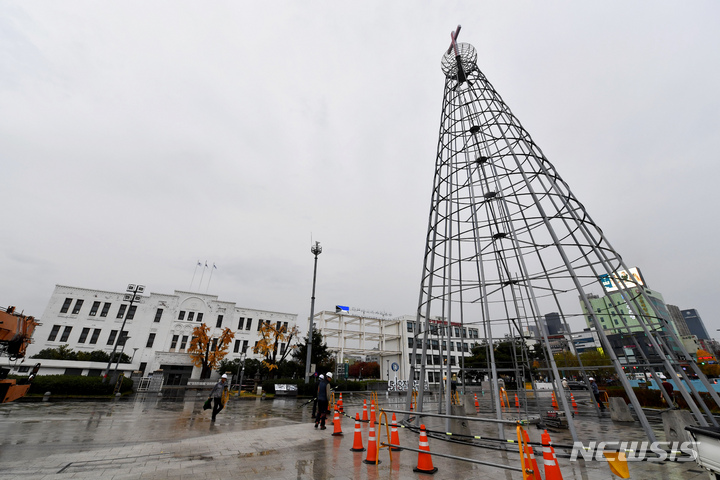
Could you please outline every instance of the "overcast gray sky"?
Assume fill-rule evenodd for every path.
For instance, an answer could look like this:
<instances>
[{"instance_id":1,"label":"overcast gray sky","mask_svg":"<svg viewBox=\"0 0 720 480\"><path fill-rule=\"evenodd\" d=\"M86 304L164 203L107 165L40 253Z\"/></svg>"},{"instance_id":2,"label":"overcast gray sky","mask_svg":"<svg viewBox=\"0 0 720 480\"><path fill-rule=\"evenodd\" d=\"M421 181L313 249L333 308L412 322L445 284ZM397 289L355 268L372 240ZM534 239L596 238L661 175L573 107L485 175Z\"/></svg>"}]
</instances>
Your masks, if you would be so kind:
<instances>
[{"instance_id":1,"label":"overcast gray sky","mask_svg":"<svg viewBox=\"0 0 720 480\"><path fill-rule=\"evenodd\" d=\"M197 260L218 265L208 289L209 274L198 269L193 289L245 307L297 313L302 325L309 314L313 263L311 236L321 242L315 311L343 305L401 315L416 310L443 91L440 60L456 24L463 24L460 40L474 44L478 52L478 64L628 264L640 267L649 286L682 309L697 308L713 334L720 324L715 308L718 294L718 148L720 137L720 5L716 2L430 2L420 1L370 2L5 2L0 3L0 157L3 228L0 233L0 302L41 316L55 284L122 292L127 283L143 283L154 293L189 289Z\"/></svg>"}]
</instances>

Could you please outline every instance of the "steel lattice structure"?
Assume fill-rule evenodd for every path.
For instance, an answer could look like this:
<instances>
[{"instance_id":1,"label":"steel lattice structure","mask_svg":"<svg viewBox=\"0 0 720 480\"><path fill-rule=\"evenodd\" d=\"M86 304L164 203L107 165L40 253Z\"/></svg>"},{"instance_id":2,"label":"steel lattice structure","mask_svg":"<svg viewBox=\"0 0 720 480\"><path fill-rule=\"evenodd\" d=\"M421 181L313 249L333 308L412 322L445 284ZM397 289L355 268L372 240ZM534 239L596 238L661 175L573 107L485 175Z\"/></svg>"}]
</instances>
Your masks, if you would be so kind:
<instances>
[{"instance_id":1,"label":"steel lattice structure","mask_svg":"<svg viewBox=\"0 0 720 480\"><path fill-rule=\"evenodd\" d=\"M415 345L411 359L411 374L416 377L414 356L421 353L420 378L424 378L431 318L439 318L448 324L479 325L489 343L496 341L501 326L515 338L522 338L523 329L534 325L543 333L543 343L559 401L567 416L573 438L577 437L570 410L541 320L546 313L558 312L569 333L569 320L589 317L650 440L655 441L653 433L613 350L588 299L595 292L605 293L600 277L629 269L564 181L477 66L477 53L470 44L454 42L459 28L441 62L445 84L434 180L416 325L424 325L422 336L422 351ZM676 372L685 375L679 364L690 362L701 379L709 385L669 324L662 318L649 318L643 307L644 287L618 281L618 290L624 294L631 313L609 312L619 316L628 335L643 338L657 354L657 364L644 363L659 382L655 370L665 370L675 378ZM710 413L697 392L681 390L701 426L708 423L697 406ZM492 390L497 418L502 419L493 349L489 348ZM629 316L639 320L643 332L631 331L626 322ZM450 382L446 382L446 411L450 412ZM451 365L447 361L446 378L451 378ZM449 343L451 339L448 327L446 334ZM720 406L720 400L715 393L714 399Z\"/></svg>"}]
</instances>

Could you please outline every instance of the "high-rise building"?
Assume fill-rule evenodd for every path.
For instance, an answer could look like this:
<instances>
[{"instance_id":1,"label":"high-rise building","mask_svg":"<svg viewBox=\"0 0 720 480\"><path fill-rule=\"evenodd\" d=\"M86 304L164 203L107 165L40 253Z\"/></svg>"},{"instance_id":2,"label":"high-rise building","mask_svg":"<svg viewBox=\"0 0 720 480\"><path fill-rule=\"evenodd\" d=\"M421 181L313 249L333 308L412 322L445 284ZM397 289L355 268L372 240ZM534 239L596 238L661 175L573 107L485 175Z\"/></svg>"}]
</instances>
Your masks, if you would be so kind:
<instances>
[{"instance_id":1,"label":"high-rise building","mask_svg":"<svg viewBox=\"0 0 720 480\"><path fill-rule=\"evenodd\" d=\"M667 304L667 307L672 321L675 325L676 329L680 336L684 336L683 337L692 335L684 318L680 310L677 306L673 305Z\"/></svg>"},{"instance_id":2,"label":"high-rise building","mask_svg":"<svg viewBox=\"0 0 720 480\"><path fill-rule=\"evenodd\" d=\"M589 294L588 299L607 335L643 332L643 328L628 304L629 301L636 309L636 301L648 321L646 326L651 330L655 331L663 328L662 318L676 329L675 325L660 293L643 287L638 287L643 289L649 299L649 303L645 301L637 288L627 288L624 293L618 290L606 292L604 296ZM588 326L594 327L583 302L580 301ZM626 298L627 294L633 298Z\"/></svg>"},{"instance_id":3,"label":"high-rise building","mask_svg":"<svg viewBox=\"0 0 720 480\"><path fill-rule=\"evenodd\" d=\"M697 336L701 340L708 340L711 338L707 331L703 322L699 314L696 309L686 309L680 311L686 324L691 334Z\"/></svg>"},{"instance_id":4,"label":"high-rise building","mask_svg":"<svg viewBox=\"0 0 720 480\"><path fill-rule=\"evenodd\" d=\"M544 319L549 335L558 335L564 333L564 327L561 319L559 313L555 312L552 312L545 315Z\"/></svg>"}]
</instances>

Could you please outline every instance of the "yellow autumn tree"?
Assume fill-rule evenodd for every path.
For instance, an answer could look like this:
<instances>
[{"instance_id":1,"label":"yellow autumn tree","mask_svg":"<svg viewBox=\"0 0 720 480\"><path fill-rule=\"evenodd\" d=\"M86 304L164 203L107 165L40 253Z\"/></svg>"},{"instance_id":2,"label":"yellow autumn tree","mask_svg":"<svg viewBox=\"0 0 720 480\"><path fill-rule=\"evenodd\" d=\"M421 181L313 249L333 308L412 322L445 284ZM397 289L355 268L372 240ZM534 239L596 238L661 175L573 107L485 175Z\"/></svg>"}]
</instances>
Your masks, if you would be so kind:
<instances>
[{"instance_id":1,"label":"yellow autumn tree","mask_svg":"<svg viewBox=\"0 0 720 480\"><path fill-rule=\"evenodd\" d=\"M193 335L188 351L194 365L202 369L200 378L203 379L209 378L212 371L227 354L231 342L235 335L229 328L225 327L219 337L214 337L209 336L209 327L204 323L194 328Z\"/></svg>"},{"instance_id":2,"label":"yellow autumn tree","mask_svg":"<svg viewBox=\"0 0 720 480\"><path fill-rule=\"evenodd\" d=\"M271 321L264 321L260 329L260 334L261 338L253 348L253 353L261 355L265 357L262 363L270 372L278 368L278 364L285 360L288 355L298 346L296 345L291 345L292 340L297 337L298 329L294 325L289 331L285 325L272 325ZM285 351L280 351L282 342L286 344Z\"/></svg>"}]
</instances>

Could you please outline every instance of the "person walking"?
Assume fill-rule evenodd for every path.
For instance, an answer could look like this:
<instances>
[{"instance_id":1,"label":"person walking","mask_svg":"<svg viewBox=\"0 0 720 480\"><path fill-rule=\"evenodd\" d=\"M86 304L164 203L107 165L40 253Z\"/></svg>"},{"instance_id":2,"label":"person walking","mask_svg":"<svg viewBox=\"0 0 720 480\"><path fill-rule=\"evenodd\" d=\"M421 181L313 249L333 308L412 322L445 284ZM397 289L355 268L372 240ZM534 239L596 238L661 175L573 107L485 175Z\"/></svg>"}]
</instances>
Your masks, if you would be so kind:
<instances>
[{"instance_id":1,"label":"person walking","mask_svg":"<svg viewBox=\"0 0 720 480\"><path fill-rule=\"evenodd\" d=\"M589 380L593 395L594 396L596 401L599 405L601 411L605 411L606 409L603 402L601 401L599 389L593 377L590 377Z\"/></svg>"},{"instance_id":2,"label":"person walking","mask_svg":"<svg viewBox=\"0 0 720 480\"><path fill-rule=\"evenodd\" d=\"M329 371L325 376L325 378L321 380L318 386L317 398L318 400L318 410L315 425L317 429L319 424L321 430L325 430L326 428L325 424L328 411L328 406L330 397L331 387L330 387L333 374Z\"/></svg>"},{"instance_id":3,"label":"person walking","mask_svg":"<svg viewBox=\"0 0 720 480\"><path fill-rule=\"evenodd\" d=\"M224 393L227 388L227 375L223 374L220 379L215 385L212 390L209 397L213 401L212 420L214 422L218 413L224 408L223 397Z\"/></svg>"},{"instance_id":4,"label":"person walking","mask_svg":"<svg viewBox=\"0 0 720 480\"><path fill-rule=\"evenodd\" d=\"M313 403L312 418L315 419L317 418L317 409L318 401L317 388L316 390L316 394L314 398ZM318 389L319 387L319 381L321 381L324 379L324 375L322 373L318 376L316 371L315 375L318 379Z\"/></svg>"}]
</instances>

